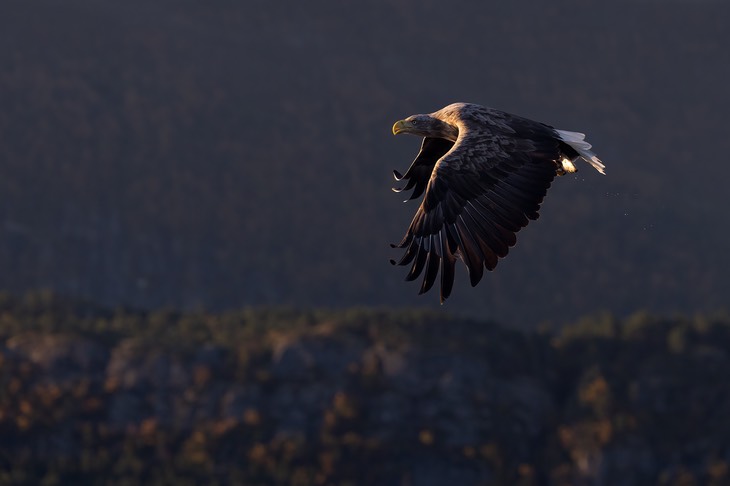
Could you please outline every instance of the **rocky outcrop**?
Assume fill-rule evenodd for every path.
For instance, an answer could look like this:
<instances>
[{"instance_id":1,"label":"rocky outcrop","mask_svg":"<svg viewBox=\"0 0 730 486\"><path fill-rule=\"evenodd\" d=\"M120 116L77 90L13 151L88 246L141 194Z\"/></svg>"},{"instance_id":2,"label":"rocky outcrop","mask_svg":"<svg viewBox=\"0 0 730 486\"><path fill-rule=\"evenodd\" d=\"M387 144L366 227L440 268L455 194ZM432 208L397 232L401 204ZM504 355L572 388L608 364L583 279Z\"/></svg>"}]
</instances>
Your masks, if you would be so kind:
<instances>
[{"instance_id":1,"label":"rocky outcrop","mask_svg":"<svg viewBox=\"0 0 730 486\"><path fill-rule=\"evenodd\" d=\"M308 320L309 324L241 332L234 340L229 329L216 339L214 321L204 333L200 323L169 318L148 321L159 329L109 337L109 333L45 333L29 330L0 337L0 457L12 458L15 466L39 482L61 463L61 478L98 477L113 473L117 479L147 482L155 468L204 482L212 478L221 483L437 485L448 484L648 484L660 480L683 482L691 478L718 485L730 477L730 453L725 440L730 431L724 410L730 409L730 361L720 343L730 343L730 326L720 325L696 333L683 322L658 325L629 340L604 325L598 335L566 333L559 339L504 330L488 324L428 317L405 323L372 313L360 319ZM183 325L206 339L183 337Z\"/></svg>"}]
</instances>

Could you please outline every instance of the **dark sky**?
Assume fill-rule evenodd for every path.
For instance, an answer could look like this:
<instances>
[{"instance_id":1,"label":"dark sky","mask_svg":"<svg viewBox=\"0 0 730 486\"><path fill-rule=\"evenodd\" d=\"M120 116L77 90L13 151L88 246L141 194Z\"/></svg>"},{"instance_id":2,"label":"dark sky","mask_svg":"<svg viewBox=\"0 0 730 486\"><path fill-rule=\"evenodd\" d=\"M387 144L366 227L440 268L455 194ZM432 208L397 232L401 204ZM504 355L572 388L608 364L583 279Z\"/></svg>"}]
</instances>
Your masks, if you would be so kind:
<instances>
[{"instance_id":1,"label":"dark sky","mask_svg":"<svg viewBox=\"0 0 730 486\"><path fill-rule=\"evenodd\" d=\"M366 305L437 306L437 293L416 297L417 285L403 283L404 269L389 267L389 243L399 240L417 206L390 192L392 169L405 170L419 148L419 139L390 136L391 123L413 113L430 112L457 100L497 107L565 129L585 132L608 169L605 178L584 165L578 174L555 181L538 219L519 234L517 247L473 290L462 269L445 310L524 324L568 319L601 309L624 314L640 309L692 312L726 307L730 269L727 204L730 61L726 23L730 9L722 2L453 2L386 0L367 2L119 2L7 2L0 17L0 107L0 266L0 287L13 291L45 287L115 305L237 307L243 305L345 306Z\"/></svg>"}]
</instances>

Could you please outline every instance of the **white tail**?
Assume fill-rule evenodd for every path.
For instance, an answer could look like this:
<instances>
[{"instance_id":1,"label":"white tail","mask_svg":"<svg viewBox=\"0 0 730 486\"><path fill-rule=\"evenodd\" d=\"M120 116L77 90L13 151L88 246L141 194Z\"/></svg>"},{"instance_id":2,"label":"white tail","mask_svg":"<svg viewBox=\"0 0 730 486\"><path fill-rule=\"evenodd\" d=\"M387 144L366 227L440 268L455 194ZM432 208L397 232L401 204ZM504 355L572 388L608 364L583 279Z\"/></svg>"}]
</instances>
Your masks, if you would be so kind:
<instances>
[{"instance_id":1,"label":"white tail","mask_svg":"<svg viewBox=\"0 0 730 486\"><path fill-rule=\"evenodd\" d=\"M580 157L590 164L599 172L605 176L605 166L591 149L592 145L585 140L585 136L583 133L560 130L555 129L561 139L569 145L579 153Z\"/></svg>"}]
</instances>

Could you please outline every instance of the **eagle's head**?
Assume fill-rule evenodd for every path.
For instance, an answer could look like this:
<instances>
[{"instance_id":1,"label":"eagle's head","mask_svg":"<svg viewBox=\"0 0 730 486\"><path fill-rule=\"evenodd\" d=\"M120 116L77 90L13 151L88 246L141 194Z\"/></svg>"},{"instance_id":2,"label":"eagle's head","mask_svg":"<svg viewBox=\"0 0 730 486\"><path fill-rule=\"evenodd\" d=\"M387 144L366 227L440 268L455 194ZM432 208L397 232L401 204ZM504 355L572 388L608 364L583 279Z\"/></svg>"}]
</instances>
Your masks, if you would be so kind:
<instances>
[{"instance_id":1,"label":"eagle's head","mask_svg":"<svg viewBox=\"0 0 730 486\"><path fill-rule=\"evenodd\" d=\"M393 126L393 134L396 135L403 133L407 133L419 136L437 138L441 138L455 141L458 136L458 128L452 125L430 115L419 114L407 117L406 119L397 121Z\"/></svg>"}]
</instances>

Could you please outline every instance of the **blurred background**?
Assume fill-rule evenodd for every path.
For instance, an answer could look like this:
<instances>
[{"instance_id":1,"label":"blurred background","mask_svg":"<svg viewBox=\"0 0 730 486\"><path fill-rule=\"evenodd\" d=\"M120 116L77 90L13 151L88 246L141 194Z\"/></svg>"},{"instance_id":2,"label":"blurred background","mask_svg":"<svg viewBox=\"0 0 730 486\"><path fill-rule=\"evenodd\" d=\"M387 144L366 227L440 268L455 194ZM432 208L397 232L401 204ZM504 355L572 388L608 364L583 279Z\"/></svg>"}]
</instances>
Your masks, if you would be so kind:
<instances>
[{"instance_id":1,"label":"blurred background","mask_svg":"<svg viewBox=\"0 0 730 486\"><path fill-rule=\"evenodd\" d=\"M436 293L417 297L417 284L403 284L404 268L391 268L387 260L400 254L387 245L400 240L418 204L391 192L393 168L405 170L419 149L420 139L390 135L391 123L410 114L430 112L454 101L475 102L536 119L563 129L584 131L608 167L606 178L583 166L578 174L557 180L545 200L540 219L520 233L517 247L473 290L462 268L446 310L523 325L572 318L601 308L624 315L637 309L686 312L724 307L730 286L729 232L724 185L730 174L726 114L730 110L727 5L721 2L515 2L504 4L459 1L448 8L431 1L319 2L115 2L65 1L10 2L3 8L0 89L2 143L0 147L0 286L14 292L42 287L112 305L221 309L252 305L334 306L369 305L439 307Z\"/></svg>"},{"instance_id":2,"label":"blurred background","mask_svg":"<svg viewBox=\"0 0 730 486\"><path fill-rule=\"evenodd\" d=\"M360 484L361 470L347 457L399 457L365 484L592 484L616 468L638 484L692 480L726 484L730 449L654 450L654 443L679 443L712 427L701 404L729 399L730 387L715 380L684 411L650 401L659 386L671 398L697 392L695 374L671 382L666 370L687 368L686 352L697 350L700 369L724 370L730 358L722 347L730 323L717 312L728 308L730 264L726 182L730 176L727 114L730 110L730 3L708 0L441 2L431 0L315 1L68 0L6 1L0 8L0 320L5 391L0 426L14 447L1 450L2 483L71 482L115 470L116 480L266 484ZM583 163L577 174L556 179L542 207L541 217L519 233L517 247L474 289L460 266L453 296L441 307L436 292L417 297L418 285L403 282L406 271L388 264L418 205L390 191L392 169L405 170L417 153L421 140L390 135L393 122L415 113L428 113L457 100L478 103L586 134L608 169L605 178ZM420 416L402 436L412 438L415 456L375 448L365 433L382 413L387 426ZM667 440L630 426L660 410L668 424L691 411L702 423ZM448 401L416 414L412 405L474 393L474 383L493 383L506 379L473 403L491 426L470 427L478 420ZM498 417L517 403L524 407L510 429L527 434L515 445ZM622 427L628 426L637 450L605 453ZM140 467L139 457L175 458L193 469ZM329 385L308 398L311 415L287 415L303 390ZM334 448L312 458L296 456L297 447L312 447L313 436ZM647 365L644 384L632 380L609 365L623 355L626 374ZM223 471L242 456L256 472L227 477ZM591 415L598 428L571 428L573 413ZM435 347L445 327L453 330L452 349ZM102 443L109 446L107 459L81 455ZM570 338L596 352L571 356ZM179 393L190 403L183 413L172 397ZM433 357L439 373L419 375ZM488 356L472 340L497 346ZM500 352L493 336L513 342ZM343 443L321 438L323 426ZM316 468L296 474L297 460ZM648 361L631 361L638 348ZM392 450L412 450L406 439ZM282 416L261 415L280 406ZM518 365L511 351L530 362ZM357 401L375 393L378 402Z\"/></svg>"}]
</instances>

